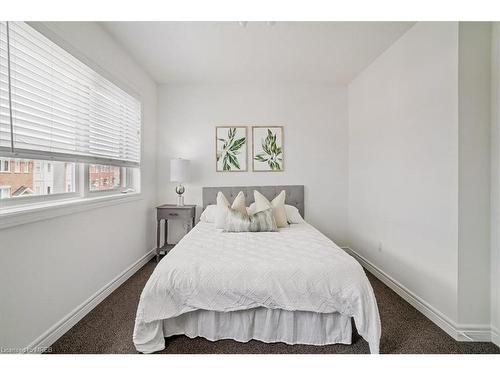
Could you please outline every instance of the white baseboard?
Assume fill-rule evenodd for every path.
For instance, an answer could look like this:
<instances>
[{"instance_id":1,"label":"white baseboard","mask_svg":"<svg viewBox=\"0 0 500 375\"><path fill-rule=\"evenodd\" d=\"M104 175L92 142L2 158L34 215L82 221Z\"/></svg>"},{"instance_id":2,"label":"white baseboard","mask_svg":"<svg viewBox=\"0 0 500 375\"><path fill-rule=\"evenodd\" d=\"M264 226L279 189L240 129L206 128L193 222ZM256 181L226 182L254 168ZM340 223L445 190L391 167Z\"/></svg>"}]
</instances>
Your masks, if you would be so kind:
<instances>
[{"instance_id":1,"label":"white baseboard","mask_svg":"<svg viewBox=\"0 0 500 375\"><path fill-rule=\"evenodd\" d=\"M417 295L401 284L372 263L366 258L349 247L343 247L344 250L351 255L364 267L407 302L429 319L453 338L458 341L483 341L488 342L493 341L493 333L488 325L459 325L451 319ZM498 336L495 344L498 345Z\"/></svg>"},{"instance_id":2,"label":"white baseboard","mask_svg":"<svg viewBox=\"0 0 500 375\"><path fill-rule=\"evenodd\" d=\"M33 348L48 348L79 321L101 302L150 260L156 255L154 249L145 254L138 260L131 265L115 278L80 305L64 317L26 347L25 353L35 352Z\"/></svg>"},{"instance_id":3,"label":"white baseboard","mask_svg":"<svg viewBox=\"0 0 500 375\"><path fill-rule=\"evenodd\" d=\"M456 327L458 338L455 340L460 341L486 342L492 342L492 334L491 330L489 326L478 326L463 328L459 325Z\"/></svg>"},{"instance_id":4,"label":"white baseboard","mask_svg":"<svg viewBox=\"0 0 500 375\"><path fill-rule=\"evenodd\" d=\"M496 345L499 347L500 347L500 335L499 330L493 327L492 326L491 333L491 341Z\"/></svg>"}]
</instances>

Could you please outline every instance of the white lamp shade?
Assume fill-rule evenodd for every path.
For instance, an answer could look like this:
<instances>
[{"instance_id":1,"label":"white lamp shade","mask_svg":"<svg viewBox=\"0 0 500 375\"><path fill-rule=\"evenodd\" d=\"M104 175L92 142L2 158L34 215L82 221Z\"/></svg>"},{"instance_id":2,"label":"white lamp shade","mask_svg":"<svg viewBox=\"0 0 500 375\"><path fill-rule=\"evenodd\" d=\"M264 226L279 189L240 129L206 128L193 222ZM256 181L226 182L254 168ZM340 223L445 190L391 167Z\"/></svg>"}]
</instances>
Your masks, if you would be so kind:
<instances>
[{"instance_id":1,"label":"white lamp shade","mask_svg":"<svg viewBox=\"0 0 500 375\"><path fill-rule=\"evenodd\" d=\"M175 159L171 159L170 164L170 182L187 182L189 177L189 160L185 159L177 158Z\"/></svg>"}]
</instances>

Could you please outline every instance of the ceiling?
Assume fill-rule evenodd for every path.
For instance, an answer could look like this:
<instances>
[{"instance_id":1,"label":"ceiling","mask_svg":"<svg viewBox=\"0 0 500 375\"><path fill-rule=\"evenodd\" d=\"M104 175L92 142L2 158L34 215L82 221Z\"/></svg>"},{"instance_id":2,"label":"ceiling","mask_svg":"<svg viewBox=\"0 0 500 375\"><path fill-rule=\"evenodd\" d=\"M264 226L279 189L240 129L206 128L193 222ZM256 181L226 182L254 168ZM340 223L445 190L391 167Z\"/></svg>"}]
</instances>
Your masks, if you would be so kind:
<instances>
[{"instance_id":1,"label":"ceiling","mask_svg":"<svg viewBox=\"0 0 500 375\"><path fill-rule=\"evenodd\" d=\"M345 84L349 82L412 26L412 22L277 22L272 26L266 22L248 22L245 28L237 22L102 22L104 27L158 83L328 83Z\"/></svg>"}]
</instances>

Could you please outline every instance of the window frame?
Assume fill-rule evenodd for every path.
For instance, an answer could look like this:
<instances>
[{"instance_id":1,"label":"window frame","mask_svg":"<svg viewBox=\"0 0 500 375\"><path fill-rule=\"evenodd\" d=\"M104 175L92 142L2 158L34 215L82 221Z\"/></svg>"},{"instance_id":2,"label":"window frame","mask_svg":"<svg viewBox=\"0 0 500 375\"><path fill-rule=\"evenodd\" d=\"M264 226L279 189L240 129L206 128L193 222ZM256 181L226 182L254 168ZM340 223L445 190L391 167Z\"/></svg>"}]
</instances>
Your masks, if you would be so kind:
<instances>
[{"instance_id":1,"label":"window frame","mask_svg":"<svg viewBox=\"0 0 500 375\"><path fill-rule=\"evenodd\" d=\"M134 173L127 173L124 187L121 174L120 186L114 189L91 192L88 188L88 182L89 176L84 174L89 162L74 161L71 156L63 155L57 159L50 158L50 160L59 161L75 162L75 192L15 197L0 200L0 228L13 226L22 223L36 221L40 217L54 217L95 207L99 207L142 199L142 168L144 135L144 104L142 96L136 92L133 88L109 71L104 69L86 56L86 55L69 43L50 27L41 22L25 22L30 26L67 52L72 55L100 75L136 99L140 102L140 130L141 134L140 147L140 162L136 167L115 165L127 170L132 169ZM44 159L45 155L35 152L28 152L18 156L14 153L10 155L6 154L1 156L0 160L8 160L9 170L3 172L0 168L0 173L11 173L13 167L9 161L18 158L28 160ZM104 159L97 159L94 164L104 164ZM34 163L32 167L32 174L37 173Z\"/></svg>"},{"instance_id":2,"label":"window frame","mask_svg":"<svg viewBox=\"0 0 500 375\"><path fill-rule=\"evenodd\" d=\"M0 173L11 173L11 158L7 158L4 157L0 158ZM8 167L5 171L2 166L5 162L7 162L7 165Z\"/></svg>"},{"instance_id":3,"label":"window frame","mask_svg":"<svg viewBox=\"0 0 500 375\"><path fill-rule=\"evenodd\" d=\"M119 167L120 169L120 185L117 187L111 189L101 190L92 191L90 188L90 177L89 164L85 164L85 170L84 177L87 181L86 182L85 190L88 196L92 197L93 196L104 196L114 194L123 194L122 180L123 170L123 169L127 167ZM108 165L103 165L106 166L110 166Z\"/></svg>"},{"instance_id":4,"label":"window frame","mask_svg":"<svg viewBox=\"0 0 500 375\"><path fill-rule=\"evenodd\" d=\"M15 159L14 164L14 173L16 174L20 174L21 172L21 160L19 159Z\"/></svg>"},{"instance_id":5,"label":"window frame","mask_svg":"<svg viewBox=\"0 0 500 375\"><path fill-rule=\"evenodd\" d=\"M90 191L90 175L88 171L90 165L86 164L85 166L83 178L85 181L84 190L89 197L104 196L123 194L135 194L140 193L141 189L140 182L141 182L140 177L141 170L139 167L135 168L131 167L120 167L120 184L116 188L104 190Z\"/></svg>"},{"instance_id":6,"label":"window frame","mask_svg":"<svg viewBox=\"0 0 500 375\"><path fill-rule=\"evenodd\" d=\"M82 196L79 190L80 183L79 180L80 179L78 171L79 169L79 163L75 163L75 192L64 192L64 193L32 195L15 197L11 197L4 199L0 199L0 217L2 214L2 210L6 208L18 207L26 207L32 205L39 204L45 202L49 203L50 202L78 198Z\"/></svg>"},{"instance_id":7,"label":"window frame","mask_svg":"<svg viewBox=\"0 0 500 375\"><path fill-rule=\"evenodd\" d=\"M136 184L140 185L140 181L133 181L135 173L140 173L140 168L120 167L120 185L112 189L97 191L91 191L89 185L90 179L89 168L89 164L85 163L75 163L75 192L69 192L50 194L45 194L14 197L5 198L0 200L0 216L2 213L2 209L20 206L27 206L47 202L62 201L75 198L80 199L93 198L107 196L120 196L126 194L140 194L140 186L136 186ZM126 171L125 181L123 181L123 170L137 169L137 172Z\"/></svg>"}]
</instances>

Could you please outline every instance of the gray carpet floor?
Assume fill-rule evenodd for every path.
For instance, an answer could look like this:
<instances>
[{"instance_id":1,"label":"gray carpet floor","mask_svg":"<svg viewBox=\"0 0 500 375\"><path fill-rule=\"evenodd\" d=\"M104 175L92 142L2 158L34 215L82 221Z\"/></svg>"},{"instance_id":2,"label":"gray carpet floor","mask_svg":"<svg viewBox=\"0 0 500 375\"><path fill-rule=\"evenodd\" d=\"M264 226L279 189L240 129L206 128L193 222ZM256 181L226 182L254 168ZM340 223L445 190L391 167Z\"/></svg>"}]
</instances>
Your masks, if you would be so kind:
<instances>
[{"instance_id":1,"label":"gray carpet floor","mask_svg":"<svg viewBox=\"0 0 500 375\"><path fill-rule=\"evenodd\" d=\"M92 354L97 353L136 353L132 340L135 315L140 294L156 263L152 260L124 283L56 342L51 349L52 353ZM367 273L375 292L379 308L382 326L382 334L380 348L381 353L500 353L500 349L491 343L456 342L444 332L372 275ZM298 354L369 353L368 344L354 331L352 345L329 345L325 346L289 345L282 343L269 344L253 340L247 343L241 343L231 340L222 340L214 342L201 338L190 339L184 336L177 336L166 339L166 347L162 354L176 353L205 354L249 354L253 353L266 354Z\"/></svg>"}]
</instances>

